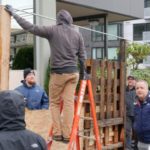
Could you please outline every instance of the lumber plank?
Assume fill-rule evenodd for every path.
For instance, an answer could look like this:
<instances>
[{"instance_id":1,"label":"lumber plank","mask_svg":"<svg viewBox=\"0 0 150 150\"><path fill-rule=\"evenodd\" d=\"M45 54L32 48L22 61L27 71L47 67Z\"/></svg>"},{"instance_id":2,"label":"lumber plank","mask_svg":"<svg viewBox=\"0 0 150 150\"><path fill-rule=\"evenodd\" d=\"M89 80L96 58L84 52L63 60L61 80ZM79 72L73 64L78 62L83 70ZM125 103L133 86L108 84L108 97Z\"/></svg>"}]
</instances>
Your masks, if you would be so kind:
<instances>
[{"instance_id":1,"label":"lumber plank","mask_svg":"<svg viewBox=\"0 0 150 150\"><path fill-rule=\"evenodd\" d=\"M11 23L11 18L9 14L5 11L4 6L0 5L0 90L5 90L9 88L9 67L10 51L10 39L11 27L10 29Z\"/></svg>"}]
</instances>

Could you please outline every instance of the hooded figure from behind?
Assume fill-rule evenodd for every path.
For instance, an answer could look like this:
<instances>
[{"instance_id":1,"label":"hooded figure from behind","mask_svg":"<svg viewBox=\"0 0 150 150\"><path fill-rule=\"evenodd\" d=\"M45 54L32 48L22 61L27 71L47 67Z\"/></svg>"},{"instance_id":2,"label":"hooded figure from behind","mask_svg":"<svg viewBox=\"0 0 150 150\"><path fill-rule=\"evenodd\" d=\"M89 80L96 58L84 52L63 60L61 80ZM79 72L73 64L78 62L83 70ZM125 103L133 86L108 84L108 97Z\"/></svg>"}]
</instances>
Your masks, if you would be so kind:
<instances>
[{"instance_id":1,"label":"hooded figure from behind","mask_svg":"<svg viewBox=\"0 0 150 150\"><path fill-rule=\"evenodd\" d=\"M57 14L56 18L57 24L58 25L63 24L70 25L74 22L73 21L72 17L68 11L64 10L60 10Z\"/></svg>"},{"instance_id":2,"label":"hooded figure from behind","mask_svg":"<svg viewBox=\"0 0 150 150\"><path fill-rule=\"evenodd\" d=\"M50 63L52 72L59 73L68 73L77 72L78 70L78 60L79 58L80 62L84 62L86 58L86 53L83 38L81 34L75 30L73 24L72 26L73 20L71 15L68 11L64 10L60 10L57 14L56 19L56 25L42 26L33 24L18 15L10 5L6 5L6 9L14 18L23 29L33 34L47 39L49 43L51 56L50 57ZM82 68L79 70L83 72Z\"/></svg>"},{"instance_id":3,"label":"hooded figure from behind","mask_svg":"<svg viewBox=\"0 0 150 150\"><path fill-rule=\"evenodd\" d=\"M86 58L86 54L83 37L74 27L72 24L73 20L69 12L65 10L60 10L57 14L56 20L56 25L42 26L33 24L29 22L15 13L14 9L10 6L6 5L6 9L14 18L21 27L29 32L33 34L47 39L49 43L50 47L50 64L51 72L49 88L49 94L51 102L50 107L52 115L52 122L54 126L53 131L53 139L59 141L69 142L72 126L74 114L74 95L79 78L78 62L80 62L80 79L85 79L86 73L85 69L84 64ZM62 98L64 103L63 112L64 116L60 116L60 97ZM43 50L45 49L41 49L41 51Z\"/></svg>"},{"instance_id":4,"label":"hooded figure from behind","mask_svg":"<svg viewBox=\"0 0 150 150\"><path fill-rule=\"evenodd\" d=\"M0 150L36 150L46 150L46 144L43 138L40 136L26 129L25 126L26 126L24 118L25 118L25 100L23 96L18 92L16 91L7 90L5 91L1 91L0 94Z\"/></svg>"}]
</instances>

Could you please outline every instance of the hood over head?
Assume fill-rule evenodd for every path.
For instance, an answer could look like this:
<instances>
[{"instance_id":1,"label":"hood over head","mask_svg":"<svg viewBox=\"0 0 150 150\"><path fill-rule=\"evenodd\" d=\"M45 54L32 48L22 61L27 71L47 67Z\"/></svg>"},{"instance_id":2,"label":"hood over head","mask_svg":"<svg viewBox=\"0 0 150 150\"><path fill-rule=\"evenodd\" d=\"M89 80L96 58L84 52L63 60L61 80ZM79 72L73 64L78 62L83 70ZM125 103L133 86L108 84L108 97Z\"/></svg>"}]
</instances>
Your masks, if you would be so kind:
<instances>
[{"instance_id":1,"label":"hood over head","mask_svg":"<svg viewBox=\"0 0 150 150\"><path fill-rule=\"evenodd\" d=\"M25 100L23 96L23 95L16 91L11 90L7 90L5 91L1 91L0 94L0 131L6 131L17 130L21 130L25 129L25 119L24 121L25 113Z\"/></svg>"},{"instance_id":2,"label":"hood over head","mask_svg":"<svg viewBox=\"0 0 150 150\"><path fill-rule=\"evenodd\" d=\"M57 14L56 18L58 26L60 24L64 24L71 25L73 22L72 16L71 15L68 11L64 10L60 10Z\"/></svg>"}]
</instances>

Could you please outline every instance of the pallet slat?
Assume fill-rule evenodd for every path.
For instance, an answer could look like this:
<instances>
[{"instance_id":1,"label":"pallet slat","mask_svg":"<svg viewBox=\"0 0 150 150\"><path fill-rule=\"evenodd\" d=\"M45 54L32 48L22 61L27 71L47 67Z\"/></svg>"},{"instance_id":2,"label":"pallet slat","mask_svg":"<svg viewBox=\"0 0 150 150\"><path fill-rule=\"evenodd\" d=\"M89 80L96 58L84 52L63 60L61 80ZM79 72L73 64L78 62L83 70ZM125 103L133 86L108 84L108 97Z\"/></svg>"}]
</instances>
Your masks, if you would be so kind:
<instances>
[{"instance_id":1,"label":"pallet slat","mask_svg":"<svg viewBox=\"0 0 150 150\"><path fill-rule=\"evenodd\" d=\"M91 75L92 85L94 93L95 102L96 106L96 111L98 122L100 132L100 136L103 147L103 149L112 149L119 150L120 147L124 147L121 138L122 130L124 126L124 113L123 115L124 99L124 88L125 82L124 84L125 72L125 64L124 62L105 60L90 60L92 61L88 61L88 70L90 70ZM89 105L88 99L87 98L84 102L85 113L84 117L82 116L83 121L84 119L84 127L85 131L82 131L82 138L84 138L84 149L89 150L87 149L93 150L96 148L94 142L89 138L85 138L88 136L93 137L93 125L91 117L91 111Z\"/></svg>"}]
</instances>

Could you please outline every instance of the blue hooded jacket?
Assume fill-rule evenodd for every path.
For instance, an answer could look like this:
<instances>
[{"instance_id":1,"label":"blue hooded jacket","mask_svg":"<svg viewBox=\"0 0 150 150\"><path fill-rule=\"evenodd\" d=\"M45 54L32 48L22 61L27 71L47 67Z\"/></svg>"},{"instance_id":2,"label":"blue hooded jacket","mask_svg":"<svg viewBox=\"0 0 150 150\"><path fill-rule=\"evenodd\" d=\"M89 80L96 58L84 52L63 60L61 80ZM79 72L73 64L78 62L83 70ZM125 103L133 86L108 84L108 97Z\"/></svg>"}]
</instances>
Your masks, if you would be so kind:
<instances>
[{"instance_id":1,"label":"blue hooded jacket","mask_svg":"<svg viewBox=\"0 0 150 150\"><path fill-rule=\"evenodd\" d=\"M136 104L135 103L134 114L135 119L134 122L134 129L136 133L138 140L139 141L145 143L150 144L150 92L149 92L144 102L142 103L138 100Z\"/></svg>"},{"instance_id":2,"label":"blue hooded jacket","mask_svg":"<svg viewBox=\"0 0 150 150\"><path fill-rule=\"evenodd\" d=\"M22 85L16 88L15 90L19 91L26 99L27 103L26 106L27 108L32 110L39 109L48 109L49 107L49 102L48 97L46 93L39 85L35 84L32 86L31 87L27 86L27 85L24 80L20 82L22 82Z\"/></svg>"}]
</instances>

